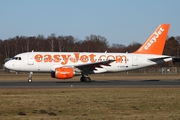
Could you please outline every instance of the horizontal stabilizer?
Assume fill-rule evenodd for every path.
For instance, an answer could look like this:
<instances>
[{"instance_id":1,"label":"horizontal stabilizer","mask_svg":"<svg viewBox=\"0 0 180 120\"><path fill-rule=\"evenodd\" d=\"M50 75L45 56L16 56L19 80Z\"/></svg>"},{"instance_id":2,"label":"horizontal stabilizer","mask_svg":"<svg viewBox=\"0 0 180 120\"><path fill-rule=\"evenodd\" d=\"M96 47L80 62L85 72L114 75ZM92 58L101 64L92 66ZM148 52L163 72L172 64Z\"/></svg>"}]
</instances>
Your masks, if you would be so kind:
<instances>
[{"instance_id":1,"label":"horizontal stabilizer","mask_svg":"<svg viewBox=\"0 0 180 120\"><path fill-rule=\"evenodd\" d=\"M159 62L163 61L164 63L165 59L170 59L168 58L172 59L172 57L168 56L164 56L166 57L155 58L147 59L153 62L159 63Z\"/></svg>"}]
</instances>

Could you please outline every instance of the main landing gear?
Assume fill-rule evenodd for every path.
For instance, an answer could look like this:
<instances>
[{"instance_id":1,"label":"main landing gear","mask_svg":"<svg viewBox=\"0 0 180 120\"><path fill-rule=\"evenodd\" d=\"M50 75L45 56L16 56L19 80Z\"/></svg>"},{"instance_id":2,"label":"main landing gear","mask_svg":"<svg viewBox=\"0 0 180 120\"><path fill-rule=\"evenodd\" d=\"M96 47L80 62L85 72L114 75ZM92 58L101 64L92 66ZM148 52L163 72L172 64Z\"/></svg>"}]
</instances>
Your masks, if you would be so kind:
<instances>
[{"instance_id":1,"label":"main landing gear","mask_svg":"<svg viewBox=\"0 0 180 120\"><path fill-rule=\"evenodd\" d=\"M86 82L87 83L91 82L91 78L87 75L82 74L82 77L80 79L81 82Z\"/></svg>"},{"instance_id":2,"label":"main landing gear","mask_svg":"<svg viewBox=\"0 0 180 120\"><path fill-rule=\"evenodd\" d=\"M33 72L30 72L29 75L28 82L31 83L32 82L32 78Z\"/></svg>"}]
</instances>

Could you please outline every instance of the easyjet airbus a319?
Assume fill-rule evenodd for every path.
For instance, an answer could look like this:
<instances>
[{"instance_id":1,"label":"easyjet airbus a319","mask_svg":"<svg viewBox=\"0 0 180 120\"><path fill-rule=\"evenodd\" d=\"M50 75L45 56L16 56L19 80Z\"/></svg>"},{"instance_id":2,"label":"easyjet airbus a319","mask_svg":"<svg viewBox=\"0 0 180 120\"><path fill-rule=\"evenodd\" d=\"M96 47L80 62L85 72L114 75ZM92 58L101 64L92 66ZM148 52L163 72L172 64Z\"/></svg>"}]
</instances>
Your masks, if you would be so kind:
<instances>
[{"instance_id":1,"label":"easyjet airbus a319","mask_svg":"<svg viewBox=\"0 0 180 120\"><path fill-rule=\"evenodd\" d=\"M137 69L154 65L166 62L172 61L172 58L170 56L162 55L168 32L170 25L168 24L162 24L158 26L158 27L141 47L136 51L132 53L110 53L104 52L106 53L72 52L28 52L19 54L15 56L10 60L5 63L5 67L12 70L30 72L30 76L29 77L28 82L32 82L32 72L47 72L51 73L51 77L59 79L68 79L73 77L77 75L81 75L80 82L92 82L88 75L90 74L110 72L116 72L127 71Z\"/></svg>"}]
</instances>

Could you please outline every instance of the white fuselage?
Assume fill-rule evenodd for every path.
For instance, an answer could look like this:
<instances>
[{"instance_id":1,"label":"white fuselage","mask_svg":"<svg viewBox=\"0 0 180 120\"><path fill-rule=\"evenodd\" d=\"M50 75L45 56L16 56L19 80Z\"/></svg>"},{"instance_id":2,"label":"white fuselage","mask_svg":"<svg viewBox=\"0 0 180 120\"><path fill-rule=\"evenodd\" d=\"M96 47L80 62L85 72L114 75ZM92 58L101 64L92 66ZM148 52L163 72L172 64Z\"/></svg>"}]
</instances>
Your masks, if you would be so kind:
<instances>
[{"instance_id":1,"label":"white fuselage","mask_svg":"<svg viewBox=\"0 0 180 120\"><path fill-rule=\"evenodd\" d=\"M97 67L94 71L94 73L115 72L125 71L132 70L149 66L155 65L160 63L167 62L172 60L172 58L167 58L170 56L159 55L143 54L123 53L92 53L80 52L82 53L76 52L28 52L26 53L22 53L17 55L11 60L5 63L5 67L16 71L38 72L50 72L55 71L55 68L60 67L70 67L74 68L79 65L84 65L97 62L111 60L116 60L108 65L101 65L101 67ZM165 59L160 59L158 62L158 58L162 58L162 57ZM151 59L157 59L156 61L152 61Z\"/></svg>"}]
</instances>

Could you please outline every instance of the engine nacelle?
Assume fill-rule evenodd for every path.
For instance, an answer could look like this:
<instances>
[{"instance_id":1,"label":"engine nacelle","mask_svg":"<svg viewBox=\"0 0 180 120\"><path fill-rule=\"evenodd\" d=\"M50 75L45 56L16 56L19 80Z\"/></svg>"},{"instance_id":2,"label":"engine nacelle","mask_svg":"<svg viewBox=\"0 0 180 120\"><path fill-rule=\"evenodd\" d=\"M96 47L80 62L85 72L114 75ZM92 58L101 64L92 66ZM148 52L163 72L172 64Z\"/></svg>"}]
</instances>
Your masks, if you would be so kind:
<instances>
[{"instance_id":1,"label":"engine nacelle","mask_svg":"<svg viewBox=\"0 0 180 120\"><path fill-rule=\"evenodd\" d=\"M74 75L74 69L72 68L57 68L54 70L56 71L51 73L51 77L59 79L68 79L73 77Z\"/></svg>"}]
</instances>

